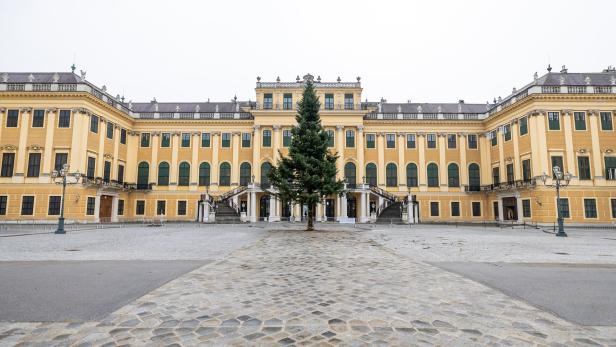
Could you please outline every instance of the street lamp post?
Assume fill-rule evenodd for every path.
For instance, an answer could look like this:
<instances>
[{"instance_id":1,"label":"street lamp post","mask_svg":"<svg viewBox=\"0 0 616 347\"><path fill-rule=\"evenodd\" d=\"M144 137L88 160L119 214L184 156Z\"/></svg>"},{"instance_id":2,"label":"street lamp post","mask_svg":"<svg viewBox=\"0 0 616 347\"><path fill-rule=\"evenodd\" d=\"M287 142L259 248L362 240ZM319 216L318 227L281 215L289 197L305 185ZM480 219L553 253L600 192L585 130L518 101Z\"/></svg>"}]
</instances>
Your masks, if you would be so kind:
<instances>
[{"instance_id":1,"label":"street lamp post","mask_svg":"<svg viewBox=\"0 0 616 347\"><path fill-rule=\"evenodd\" d=\"M550 177L544 172L541 178L545 186L555 188L557 197L557 215L558 231L555 236L562 237L568 237L564 230L564 222L562 214L560 196L560 189L565 187L569 185L572 175L568 172L564 174L559 166L554 166L553 168L554 180L552 184L546 184L547 180Z\"/></svg>"},{"instance_id":2,"label":"street lamp post","mask_svg":"<svg viewBox=\"0 0 616 347\"><path fill-rule=\"evenodd\" d=\"M76 184L80 180L81 174L77 172L70 174L69 171L69 165L65 163L60 171L53 170L51 175L56 184L62 184L62 191L60 211L60 216L58 222L58 227L54 234L65 234L64 223L65 219L64 216L65 196L66 184ZM75 182L68 182L67 177L73 176L76 180Z\"/></svg>"}]
</instances>

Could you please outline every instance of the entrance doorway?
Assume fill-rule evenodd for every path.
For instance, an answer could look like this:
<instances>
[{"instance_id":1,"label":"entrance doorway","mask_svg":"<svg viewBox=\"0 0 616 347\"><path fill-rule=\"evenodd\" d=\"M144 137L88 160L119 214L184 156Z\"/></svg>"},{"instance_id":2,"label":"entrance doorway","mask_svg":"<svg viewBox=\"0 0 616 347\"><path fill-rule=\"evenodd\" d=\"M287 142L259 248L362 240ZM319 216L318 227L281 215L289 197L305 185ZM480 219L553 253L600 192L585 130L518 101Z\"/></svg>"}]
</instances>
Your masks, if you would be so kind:
<instances>
[{"instance_id":1,"label":"entrance doorway","mask_svg":"<svg viewBox=\"0 0 616 347\"><path fill-rule=\"evenodd\" d=\"M335 216L335 199L326 199L326 220L333 220Z\"/></svg>"},{"instance_id":2,"label":"entrance doorway","mask_svg":"<svg viewBox=\"0 0 616 347\"><path fill-rule=\"evenodd\" d=\"M282 217L285 218L290 218L291 216L291 207L293 206L286 201L282 201Z\"/></svg>"},{"instance_id":3,"label":"entrance doorway","mask_svg":"<svg viewBox=\"0 0 616 347\"><path fill-rule=\"evenodd\" d=\"M108 195L101 195L100 198L99 214L99 218L100 222L109 222L111 221L113 197Z\"/></svg>"},{"instance_id":4,"label":"entrance doorway","mask_svg":"<svg viewBox=\"0 0 616 347\"><path fill-rule=\"evenodd\" d=\"M499 202L495 201L493 203L493 208L494 220L498 220L499 218L499 210L498 203Z\"/></svg>"},{"instance_id":5,"label":"entrance doorway","mask_svg":"<svg viewBox=\"0 0 616 347\"><path fill-rule=\"evenodd\" d=\"M503 216L504 220L516 220L518 219L517 214L517 199L514 197L505 197L507 198L502 198L503 210Z\"/></svg>"},{"instance_id":6,"label":"entrance doorway","mask_svg":"<svg viewBox=\"0 0 616 347\"><path fill-rule=\"evenodd\" d=\"M260 212L259 214L260 218L265 218L269 217L269 211L270 203L269 205L270 196L266 195L265 195L260 198Z\"/></svg>"},{"instance_id":7,"label":"entrance doorway","mask_svg":"<svg viewBox=\"0 0 616 347\"><path fill-rule=\"evenodd\" d=\"M357 213L356 212L357 205L355 197L347 197L347 217L350 218L356 218Z\"/></svg>"}]
</instances>

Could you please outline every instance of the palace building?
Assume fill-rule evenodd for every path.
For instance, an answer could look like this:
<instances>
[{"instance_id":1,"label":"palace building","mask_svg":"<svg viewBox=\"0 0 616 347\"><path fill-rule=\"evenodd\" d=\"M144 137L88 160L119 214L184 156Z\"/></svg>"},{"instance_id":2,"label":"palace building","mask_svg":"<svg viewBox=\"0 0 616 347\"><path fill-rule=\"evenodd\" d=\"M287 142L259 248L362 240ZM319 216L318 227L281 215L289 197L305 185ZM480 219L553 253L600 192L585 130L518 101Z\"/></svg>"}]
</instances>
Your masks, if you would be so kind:
<instances>
[{"instance_id":1,"label":"palace building","mask_svg":"<svg viewBox=\"0 0 616 347\"><path fill-rule=\"evenodd\" d=\"M612 68L592 73L570 73L564 68L559 72L548 71L543 77L535 74L530 83L491 103L469 103L462 100L451 103L398 103L361 101L363 88L359 77L354 82L325 82L308 74L291 82L256 80L255 101L197 102L131 102L87 81L85 72L0 73L0 222L30 221L55 222L60 215L62 186L58 174L68 167L64 212L67 222L109 222L150 220L221 221L231 216L246 222L301 220L305 207L290 204L273 196L266 174L288 147L297 107L307 80L313 80L320 100L322 124L330 136L330 148L339 154L338 176L346 179L347 189L344 195L326 197L317 208L317 220L364 223L373 221L387 211L409 223L449 221L471 222L506 221L552 224L556 219L556 190L552 187L554 166L572 175L568 186L561 190L561 209L567 224L613 224L616 220L616 135L613 128L616 109L616 71Z\"/></svg>"}]
</instances>

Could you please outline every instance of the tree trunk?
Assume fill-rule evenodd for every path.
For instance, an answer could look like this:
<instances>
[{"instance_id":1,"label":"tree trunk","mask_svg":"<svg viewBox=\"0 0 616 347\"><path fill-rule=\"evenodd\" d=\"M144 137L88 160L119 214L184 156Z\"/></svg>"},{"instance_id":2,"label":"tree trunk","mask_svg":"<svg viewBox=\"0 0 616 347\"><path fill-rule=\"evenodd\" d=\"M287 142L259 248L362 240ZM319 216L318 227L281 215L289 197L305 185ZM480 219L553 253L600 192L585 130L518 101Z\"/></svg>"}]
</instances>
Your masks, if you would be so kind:
<instances>
[{"instance_id":1,"label":"tree trunk","mask_svg":"<svg viewBox=\"0 0 616 347\"><path fill-rule=\"evenodd\" d=\"M314 208L314 204L310 203L308 206L307 217L307 227L306 231L313 231L314 229L314 225L313 221L314 211L313 206Z\"/></svg>"}]
</instances>

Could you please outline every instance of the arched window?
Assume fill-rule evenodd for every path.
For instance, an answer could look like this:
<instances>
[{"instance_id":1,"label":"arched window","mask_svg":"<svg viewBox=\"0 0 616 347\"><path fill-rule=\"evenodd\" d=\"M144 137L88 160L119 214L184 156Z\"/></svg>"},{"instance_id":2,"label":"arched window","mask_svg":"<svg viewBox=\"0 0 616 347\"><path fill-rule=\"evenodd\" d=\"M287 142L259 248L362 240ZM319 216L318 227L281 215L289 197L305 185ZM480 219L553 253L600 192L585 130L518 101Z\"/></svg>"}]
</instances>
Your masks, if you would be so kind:
<instances>
[{"instance_id":1,"label":"arched window","mask_svg":"<svg viewBox=\"0 0 616 347\"><path fill-rule=\"evenodd\" d=\"M375 164L374 163L370 163L366 165L366 183L370 185L371 186L376 186L377 184L377 168Z\"/></svg>"},{"instance_id":2,"label":"arched window","mask_svg":"<svg viewBox=\"0 0 616 347\"><path fill-rule=\"evenodd\" d=\"M246 186L250 183L251 177L251 166L249 163L245 162L240 165L240 186Z\"/></svg>"},{"instance_id":3,"label":"arched window","mask_svg":"<svg viewBox=\"0 0 616 347\"><path fill-rule=\"evenodd\" d=\"M169 182L169 164L166 162L161 162L158 167L158 177L157 184L160 186L168 186Z\"/></svg>"},{"instance_id":4,"label":"arched window","mask_svg":"<svg viewBox=\"0 0 616 347\"><path fill-rule=\"evenodd\" d=\"M418 187L418 175L417 168L416 164L412 163L408 163L406 167L407 182L407 186L410 187Z\"/></svg>"},{"instance_id":5,"label":"arched window","mask_svg":"<svg viewBox=\"0 0 616 347\"><path fill-rule=\"evenodd\" d=\"M434 163L429 163L427 167L427 173L428 187L439 187L439 179L438 166Z\"/></svg>"},{"instance_id":6,"label":"arched window","mask_svg":"<svg viewBox=\"0 0 616 347\"><path fill-rule=\"evenodd\" d=\"M199 186L209 186L210 184L210 170L211 172L210 164L206 162L204 162L200 164L199 169Z\"/></svg>"},{"instance_id":7,"label":"arched window","mask_svg":"<svg viewBox=\"0 0 616 347\"><path fill-rule=\"evenodd\" d=\"M478 164L474 163L473 163L471 164L470 164L468 169L469 179L469 191L480 191L480 168Z\"/></svg>"},{"instance_id":8,"label":"arched window","mask_svg":"<svg viewBox=\"0 0 616 347\"><path fill-rule=\"evenodd\" d=\"M181 186L187 186L189 185L190 177L190 166L191 165L186 162L182 162L179 166L179 176L178 185Z\"/></svg>"},{"instance_id":9,"label":"arched window","mask_svg":"<svg viewBox=\"0 0 616 347\"><path fill-rule=\"evenodd\" d=\"M347 184L355 186L357 182L356 181L356 167L354 163L350 162L349 162L345 164L344 171L345 176L347 183Z\"/></svg>"},{"instance_id":10,"label":"arched window","mask_svg":"<svg viewBox=\"0 0 616 347\"><path fill-rule=\"evenodd\" d=\"M269 188L270 184L269 177L269 173L271 169L271 164L268 162L264 162L261 166L261 186L265 188Z\"/></svg>"},{"instance_id":11,"label":"arched window","mask_svg":"<svg viewBox=\"0 0 616 347\"><path fill-rule=\"evenodd\" d=\"M149 179L149 164L146 162L140 162L138 166L138 172L137 185L139 189L143 189L148 187Z\"/></svg>"},{"instance_id":12,"label":"arched window","mask_svg":"<svg viewBox=\"0 0 616 347\"><path fill-rule=\"evenodd\" d=\"M388 163L386 167L386 186L389 187L393 187L397 186L397 166L393 163Z\"/></svg>"},{"instance_id":13,"label":"arched window","mask_svg":"<svg viewBox=\"0 0 616 347\"><path fill-rule=\"evenodd\" d=\"M220 163L219 182L220 186L230 186L231 167L229 163L225 162L221 164Z\"/></svg>"},{"instance_id":14,"label":"arched window","mask_svg":"<svg viewBox=\"0 0 616 347\"><path fill-rule=\"evenodd\" d=\"M459 177L459 169L458 165L454 163L450 163L448 166L448 186L451 187L458 187L460 186Z\"/></svg>"}]
</instances>

